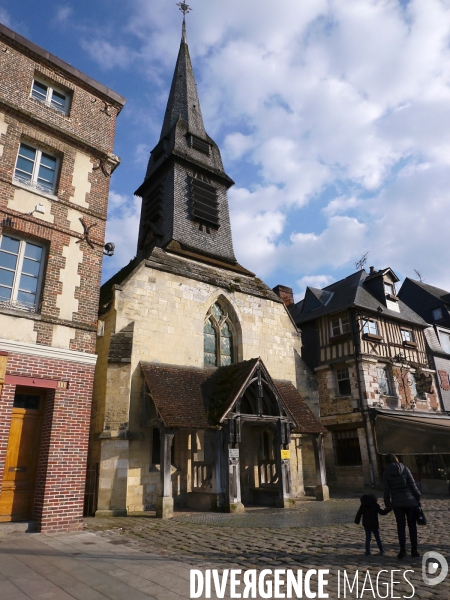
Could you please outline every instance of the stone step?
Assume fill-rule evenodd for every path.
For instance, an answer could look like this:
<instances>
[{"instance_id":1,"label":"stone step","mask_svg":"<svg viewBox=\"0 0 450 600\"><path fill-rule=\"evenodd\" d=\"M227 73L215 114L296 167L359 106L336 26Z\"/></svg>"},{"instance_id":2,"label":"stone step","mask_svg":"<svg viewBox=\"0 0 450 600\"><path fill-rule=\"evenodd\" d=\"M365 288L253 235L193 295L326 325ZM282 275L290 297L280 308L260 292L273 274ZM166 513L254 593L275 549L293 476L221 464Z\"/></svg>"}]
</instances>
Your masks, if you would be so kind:
<instances>
[{"instance_id":1,"label":"stone step","mask_svg":"<svg viewBox=\"0 0 450 600\"><path fill-rule=\"evenodd\" d=\"M14 521L12 522L0 522L0 536L13 533L33 533L37 531L37 521Z\"/></svg>"}]
</instances>

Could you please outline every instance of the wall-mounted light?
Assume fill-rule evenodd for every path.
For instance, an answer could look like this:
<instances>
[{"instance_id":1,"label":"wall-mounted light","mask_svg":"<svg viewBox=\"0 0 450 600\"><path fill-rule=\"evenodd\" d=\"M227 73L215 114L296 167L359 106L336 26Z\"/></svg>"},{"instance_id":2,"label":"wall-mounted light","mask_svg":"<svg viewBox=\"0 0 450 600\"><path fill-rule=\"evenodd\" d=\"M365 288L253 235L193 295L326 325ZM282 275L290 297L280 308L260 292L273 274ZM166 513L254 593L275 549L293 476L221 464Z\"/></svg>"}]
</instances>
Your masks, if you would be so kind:
<instances>
[{"instance_id":1,"label":"wall-mounted light","mask_svg":"<svg viewBox=\"0 0 450 600\"><path fill-rule=\"evenodd\" d=\"M104 250L103 254L107 256L113 256L114 254L115 248L115 244L111 242L109 242L104 245Z\"/></svg>"}]
</instances>

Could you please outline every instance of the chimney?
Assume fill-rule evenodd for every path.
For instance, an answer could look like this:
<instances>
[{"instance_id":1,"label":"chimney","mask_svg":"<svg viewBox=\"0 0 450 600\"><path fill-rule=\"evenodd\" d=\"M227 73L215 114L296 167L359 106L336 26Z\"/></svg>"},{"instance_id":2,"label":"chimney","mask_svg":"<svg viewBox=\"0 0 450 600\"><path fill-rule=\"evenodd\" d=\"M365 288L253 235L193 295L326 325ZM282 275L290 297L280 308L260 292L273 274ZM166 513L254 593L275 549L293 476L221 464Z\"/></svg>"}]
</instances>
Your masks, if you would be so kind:
<instances>
[{"instance_id":1,"label":"chimney","mask_svg":"<svg viewBox=\"0 0 450 600\"><path fill-rule=\"evenodd\" d=\"M273 292L282 300L287 307L293 304L294 304L293 290L290 288L282 285L278 285L273 288Z\"/></svg>"},{"instance_id":2,"label":"chimney","mask_svg":"<svg viewBox=\"0 0 450 600\"><path fill-rule=\"evenodd\" d=\"M375 269L374 266L370 266L370 274L374 274L375 273Z\"/></svg>"}]
</instances>

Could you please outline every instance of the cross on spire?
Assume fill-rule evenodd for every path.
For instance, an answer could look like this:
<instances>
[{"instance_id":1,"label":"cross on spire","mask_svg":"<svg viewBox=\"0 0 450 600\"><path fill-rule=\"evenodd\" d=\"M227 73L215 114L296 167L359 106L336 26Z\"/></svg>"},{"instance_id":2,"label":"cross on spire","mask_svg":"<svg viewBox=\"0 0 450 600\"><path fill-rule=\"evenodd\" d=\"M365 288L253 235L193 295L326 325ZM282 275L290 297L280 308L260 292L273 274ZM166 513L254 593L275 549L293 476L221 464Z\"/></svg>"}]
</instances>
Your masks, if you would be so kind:
<instances>
[{"instance_id":1,"label":"cross on spire","mask_svg":"<svg viewBox=\"0 0 450 600\"><path fill-rule=\"evenodd\" d=\"M184 2L180 2L176 4L179 8L179 10L183 12L183 23L185 20L185 15L192 11L193 10L189 5Z\"/></svg>"}]
</instances>

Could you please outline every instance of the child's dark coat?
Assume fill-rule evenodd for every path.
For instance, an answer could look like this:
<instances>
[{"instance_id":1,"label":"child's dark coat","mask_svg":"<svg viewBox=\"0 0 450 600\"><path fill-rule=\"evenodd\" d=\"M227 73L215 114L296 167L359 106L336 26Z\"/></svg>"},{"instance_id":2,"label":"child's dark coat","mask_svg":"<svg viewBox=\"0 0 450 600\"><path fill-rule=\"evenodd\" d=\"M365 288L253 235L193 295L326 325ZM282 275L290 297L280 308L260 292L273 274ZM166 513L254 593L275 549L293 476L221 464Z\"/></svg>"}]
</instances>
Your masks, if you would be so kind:
<instances>
[{"instance_id":1,"label":"child's dark coat","mask_svg":"<svg viewBox=\"0 0 450 600\"><path fill-rule=\"evenodd\" d=\"M379 525L378 514L383 515L388 514L391 510L390 508L382 509L378 503L376 497L370 494L361 496L361 505L355 518L355 523L359 524L362 518L363 527L372 531L379 529Z\"/></svg>"}]
</instances>

